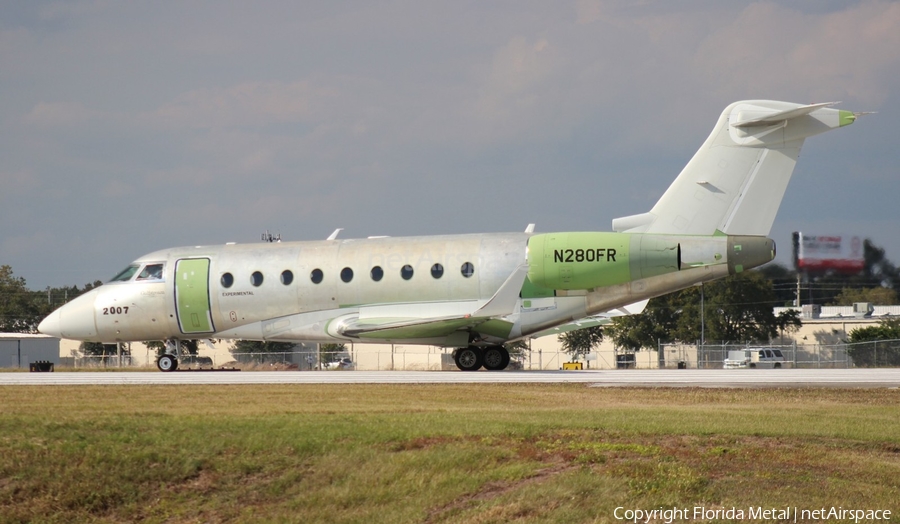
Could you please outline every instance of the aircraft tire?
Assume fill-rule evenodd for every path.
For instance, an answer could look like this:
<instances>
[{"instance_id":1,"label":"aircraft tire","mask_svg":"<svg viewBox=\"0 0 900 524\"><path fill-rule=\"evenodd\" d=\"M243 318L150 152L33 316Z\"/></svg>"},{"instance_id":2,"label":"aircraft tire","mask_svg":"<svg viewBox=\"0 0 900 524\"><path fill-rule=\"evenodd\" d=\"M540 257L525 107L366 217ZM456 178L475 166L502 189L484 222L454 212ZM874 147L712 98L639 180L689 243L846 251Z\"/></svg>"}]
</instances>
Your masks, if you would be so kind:
<instances>
[{"instance_id":1,"label":"aircraft tire","mask_svg":"<svg viewBox=\"0 0 900 524\"><path fill-rule=\"evenodd\" d=\"M487 370L496 371L505 369L509 365L510 359L509 352L502 346L494 346L487 348L484 352L484 361L483 365Z\"/></svg>"},{"instance_id":2,"label":"aircraft tire","mask_svg":"<svg viewBox=\"0 0 900 524\"><path fill-rule=\"evenodd\" d=\"M484 360L484 353L480 348L473 346L469 346L469 347L457 349L454 355L455 362L458 368L463 371L476 371L482 367Z\"/></svg>"},{"instance_id":3,"label":"aircraft tire","mask_svg":"<svg viewBox=\"0 0 900 524\"><path fill-rule=\"evenodd\" d=\"M167 372L175 371L177 368L177 360L174 356L170 355L161 355L157 360L157 366L160 371Z\"/></svg>"}]
</instances>

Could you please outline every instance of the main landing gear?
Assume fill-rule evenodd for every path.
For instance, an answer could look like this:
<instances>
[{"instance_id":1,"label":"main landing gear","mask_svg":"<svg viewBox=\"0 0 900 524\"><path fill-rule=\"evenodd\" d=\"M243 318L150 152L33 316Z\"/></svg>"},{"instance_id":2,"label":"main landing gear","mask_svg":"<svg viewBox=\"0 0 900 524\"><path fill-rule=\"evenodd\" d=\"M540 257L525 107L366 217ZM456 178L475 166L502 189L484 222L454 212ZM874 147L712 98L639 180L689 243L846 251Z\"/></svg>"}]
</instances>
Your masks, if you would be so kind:
<instances>
[{"instance_id":1,"label":"main landing gear","mask_svg":"<svg viewBox=\"0 0 900 524\"><path fill-rule=\"evenodd\" d=\"M165 340L165 353L157 358L157 366L160 371L169 372L177 370L178 366L178 354L180 351L180 341L173 339Z\"/></svg>"},{"instance_id":2,"label":"main landing gear","mask_svg":"<svg viewBox=\"0 0 900 524\"><path fill-rule=\"evenodd\" d=\"M510 356L507 350L502 346L490 346L483 348L476 346L469 346L455 350L453 354L454 360L458 368L463 371L476 371L482 367L488 370L494 371L506 369L510 362Z\"/></svg>"}]
</instances>

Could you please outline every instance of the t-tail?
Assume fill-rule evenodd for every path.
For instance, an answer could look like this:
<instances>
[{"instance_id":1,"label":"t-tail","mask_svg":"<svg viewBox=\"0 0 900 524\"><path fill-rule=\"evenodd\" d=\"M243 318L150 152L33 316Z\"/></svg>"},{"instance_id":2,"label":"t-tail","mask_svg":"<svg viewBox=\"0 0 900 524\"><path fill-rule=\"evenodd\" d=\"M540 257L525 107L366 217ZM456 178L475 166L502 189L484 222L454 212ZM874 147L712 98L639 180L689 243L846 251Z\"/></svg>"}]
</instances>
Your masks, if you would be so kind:
<instances>
[{"instance_id":1,"label":"t-tail","mask_svg":"<svg viewBox=\"0 0 900 524\"><path fill-rule=\"evenodd\" d=\"M805 139L812 136L853 123L858 114L829 108L837 102L805 105L776 101L754 100L734 102L724 110L711 134L673 183L649 212L615 219L612 224L613 230L619 232L695 235L739 235L768 236Z\"/></svg>"}]
</instances>

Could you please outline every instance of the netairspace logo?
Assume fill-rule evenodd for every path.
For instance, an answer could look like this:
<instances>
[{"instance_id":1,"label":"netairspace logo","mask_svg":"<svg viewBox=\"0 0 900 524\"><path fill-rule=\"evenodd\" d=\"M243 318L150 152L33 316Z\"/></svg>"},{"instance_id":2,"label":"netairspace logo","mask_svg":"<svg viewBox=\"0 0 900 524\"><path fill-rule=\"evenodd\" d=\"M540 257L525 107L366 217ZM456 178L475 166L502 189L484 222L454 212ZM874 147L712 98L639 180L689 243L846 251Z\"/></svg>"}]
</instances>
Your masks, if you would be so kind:
<instances>
[{"instance_id":1,"label":"netairspace logo","mask_svg":"<svg viewBox=\"0 0 900 524\"><path fill-rule=\"evenodd\" d=\"M647 509L628 509L620 506L614 509L614 517L618 520L627 521L636 524L648 524L652 522L661 522L668 524L680 521L692 521L701 522L717 520L776 520L784 522L814 521L843 521L858 524L862 521L890 521L892 514L891 510L846 509L842 507L836 507L812 509L802 509L798 507L766 508L760 506L745 508L707 508L702 506Z\"/></svg>"}]
</instances>

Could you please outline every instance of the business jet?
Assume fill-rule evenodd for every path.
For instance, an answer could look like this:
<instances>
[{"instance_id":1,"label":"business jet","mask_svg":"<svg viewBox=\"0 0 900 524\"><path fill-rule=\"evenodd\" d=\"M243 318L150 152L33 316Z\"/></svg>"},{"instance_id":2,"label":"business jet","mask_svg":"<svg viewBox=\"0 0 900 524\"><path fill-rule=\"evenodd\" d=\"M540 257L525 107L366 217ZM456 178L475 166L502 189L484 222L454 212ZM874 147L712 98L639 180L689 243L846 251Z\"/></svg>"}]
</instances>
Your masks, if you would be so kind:
<instances>
[{"instance_id":1,"label":"business jet","mask_svg":"<svg viewBox=\"0 0 900 524\"><path fill-rule=\"evenodd\" d=\"M425 344L451 348L459 370L503 370L511 359L503 345L590 317L603 318L640 312L649 298L751 269L774 259L775 244L768 236L805 138L853 123L859 114L831 108L835 103L802 104L756 100L732 103L722 112L710 136L650 211L612 220L612 232L534 233L533 226L519 233L341 239L336 233L326 240L183 247L160 250L138 258L108 282L59 308L40 323L39 332L62 338L93 342L166 341L166 350L157 360L158 369L169 372L178 368L180 340L213 338L292 342Z\"/></svg>"}]
</instances>

